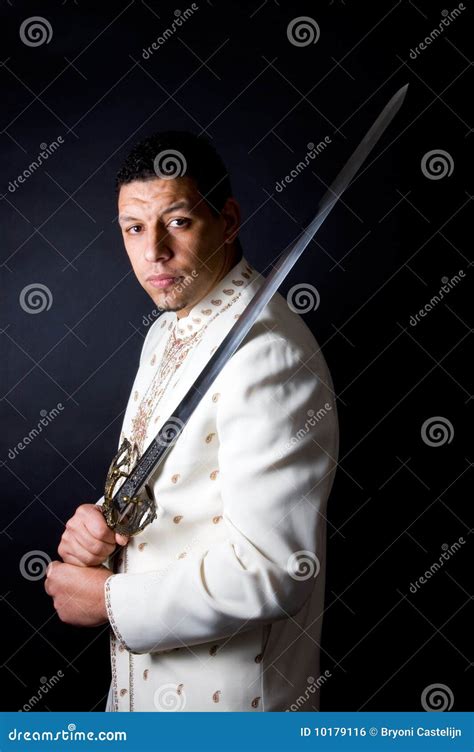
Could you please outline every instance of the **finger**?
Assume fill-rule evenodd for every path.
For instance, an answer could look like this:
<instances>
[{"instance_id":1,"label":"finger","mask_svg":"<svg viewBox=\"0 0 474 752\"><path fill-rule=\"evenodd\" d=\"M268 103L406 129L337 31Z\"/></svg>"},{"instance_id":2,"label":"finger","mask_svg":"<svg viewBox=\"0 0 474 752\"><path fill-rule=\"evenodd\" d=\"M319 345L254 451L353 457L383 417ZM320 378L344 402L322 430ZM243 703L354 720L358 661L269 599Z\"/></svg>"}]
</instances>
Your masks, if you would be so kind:
<instances>
[{"instance_id":1,"label":"finger","mask_svg":"<svg viewBox=\"0 0 474 752\"><path fill-rule=\"evenodd\" d=\"M114 539L114 534L107 524L101 511L96 508L90 510L87 514L82 517L81 521L90 535L100 541L111 543L115 542Z\"/></svg>"},{"instance_id":2,"label":"finger","mask_svg":"<svg viewBox=\"0 0 474 752\"><path fill-rule=\"evenodd\" d=\"M115 547L115 542L114 538L109 542L101 541L91 535L85 526L81 524L75 528L65 532L63 535L68 546L72 553L77 556L76 549L76 542L80 545L81 549L84 549L94 556L104 559L108 557Z\"/></svg>"},{"instance_id":3,"label":"finger","mask_svg":"<svg viewBox=\"0 0 474 752\"><path fill-rule=\"evenodd\" d=\"M116 543L122 546L123 546L127 545L129 541L129 537L121 534L116 533L118 534L115 534L115 539Z\"/></svg>"},{"instance_id":4,"label":"finger","mask_svg":"<svg viewBox=\"0 0 474 752\"><path fill-rule=\"evenodd\" d=\"M102 563L110 554L114 547L99 542L92 539L85 546L74 534L70 533L61 547L62 554L71 555L77 559L85 566L96 566Z\"/></svg>"},{"instance_id":5,"label":"finger","mask_svg":"<svg viewBox=\"0 0 474 752\"><path fill-rule=\"evenodd\" d=\"M75 566L85 567L88 566L84 563L78 558L77 557L70 553L64 553L62 556L64 563L66 563L71 564Z\"/></svg>"}]
</instances>

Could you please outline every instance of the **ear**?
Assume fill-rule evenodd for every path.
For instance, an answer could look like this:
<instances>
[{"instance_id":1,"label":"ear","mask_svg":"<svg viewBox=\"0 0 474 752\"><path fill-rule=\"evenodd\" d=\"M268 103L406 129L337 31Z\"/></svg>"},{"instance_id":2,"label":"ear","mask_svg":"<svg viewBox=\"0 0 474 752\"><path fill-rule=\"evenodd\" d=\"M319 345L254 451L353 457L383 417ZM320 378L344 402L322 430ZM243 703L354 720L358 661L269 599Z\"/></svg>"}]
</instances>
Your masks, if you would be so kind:
<instances>
[{"instance_id":1,"label":"ear","mask_svg":"<svg viewBox=\"0 0 474 752\"><path fill-rule=\"evenodd\" d=\"M240 227L240 208L239 204L235 198L229 196L221 212L221 216L224 222L224 242L229 244L234 242L238 234Z\"/></svg>"}]
</instances>

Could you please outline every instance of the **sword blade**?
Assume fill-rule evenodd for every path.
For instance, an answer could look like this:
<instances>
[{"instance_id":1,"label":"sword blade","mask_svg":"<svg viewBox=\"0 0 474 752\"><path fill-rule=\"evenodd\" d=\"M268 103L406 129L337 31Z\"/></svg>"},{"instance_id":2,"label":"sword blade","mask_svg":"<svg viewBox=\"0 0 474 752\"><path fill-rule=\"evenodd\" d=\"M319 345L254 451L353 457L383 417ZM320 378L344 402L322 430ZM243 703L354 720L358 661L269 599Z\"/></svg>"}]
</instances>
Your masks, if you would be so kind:
<instances>
[{"instance_id":1,"label":"sword blade","mask_svg":"<svg viewBox=\"0 0 474 752\"><path fill-rule=\"evenodd\" d=\"M331 184L319 203L316 215L310 223L280 256L266 279L198 376L175 410L149 445L128 477L113 497L113 504L123 519L131 509L130 499L139 493L157 466L163 461L203 396L241 343L260 314L287 276L375 146L399 110L406 96L408 84L398 90L389 101Z\"/></svg>"}]
</instances>

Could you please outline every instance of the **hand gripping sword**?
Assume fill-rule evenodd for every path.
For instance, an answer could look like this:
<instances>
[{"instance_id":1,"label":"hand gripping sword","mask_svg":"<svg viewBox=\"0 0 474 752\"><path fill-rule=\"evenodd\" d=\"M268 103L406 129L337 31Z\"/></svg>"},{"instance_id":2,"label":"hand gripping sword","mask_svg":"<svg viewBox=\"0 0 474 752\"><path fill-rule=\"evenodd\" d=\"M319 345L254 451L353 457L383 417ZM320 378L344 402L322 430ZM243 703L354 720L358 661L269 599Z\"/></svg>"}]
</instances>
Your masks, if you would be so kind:
<instances>
[{"instance_id":1,"label":"hand gripping sword","mask_svg":"<svg viewBox=\"0 0 474 752\"><path fill-rule=\"evenodd\" d=\"M293 267L373 149L403 103L408 84L397 91L387 104L332 183L320 201L316 215L310 223L280 256L266 279L204 367L173 413L166 421L140 458L136 448L125 438L111 463L106 481L102 510L108 525L117 532L131 537L141 531L156 518L156 504L147 482L154 471L163 461L183 430L187 422L200 401L247 334L259 315L290 272Z\"/></svg>"}]
</instances>

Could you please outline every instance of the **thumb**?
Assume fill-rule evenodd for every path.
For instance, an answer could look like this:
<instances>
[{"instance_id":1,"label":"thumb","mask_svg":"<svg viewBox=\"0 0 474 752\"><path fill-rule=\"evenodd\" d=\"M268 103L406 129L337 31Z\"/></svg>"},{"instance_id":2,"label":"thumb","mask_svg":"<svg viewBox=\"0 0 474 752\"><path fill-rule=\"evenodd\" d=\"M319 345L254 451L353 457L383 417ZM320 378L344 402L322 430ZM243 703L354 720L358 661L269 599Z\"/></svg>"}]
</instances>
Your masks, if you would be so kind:
<instances>
[{"instance_id":1,"label":"thumb","mask_svg":"<svg viewBox=\"0 0 474 752\"><path fill-rule=\"evenodd\" d=\"M129 539L130 538L126 536L121 534L116 533L115 536L116 543L122 546L124 546L128 543Z\"/></svg>"}]
</instances>

